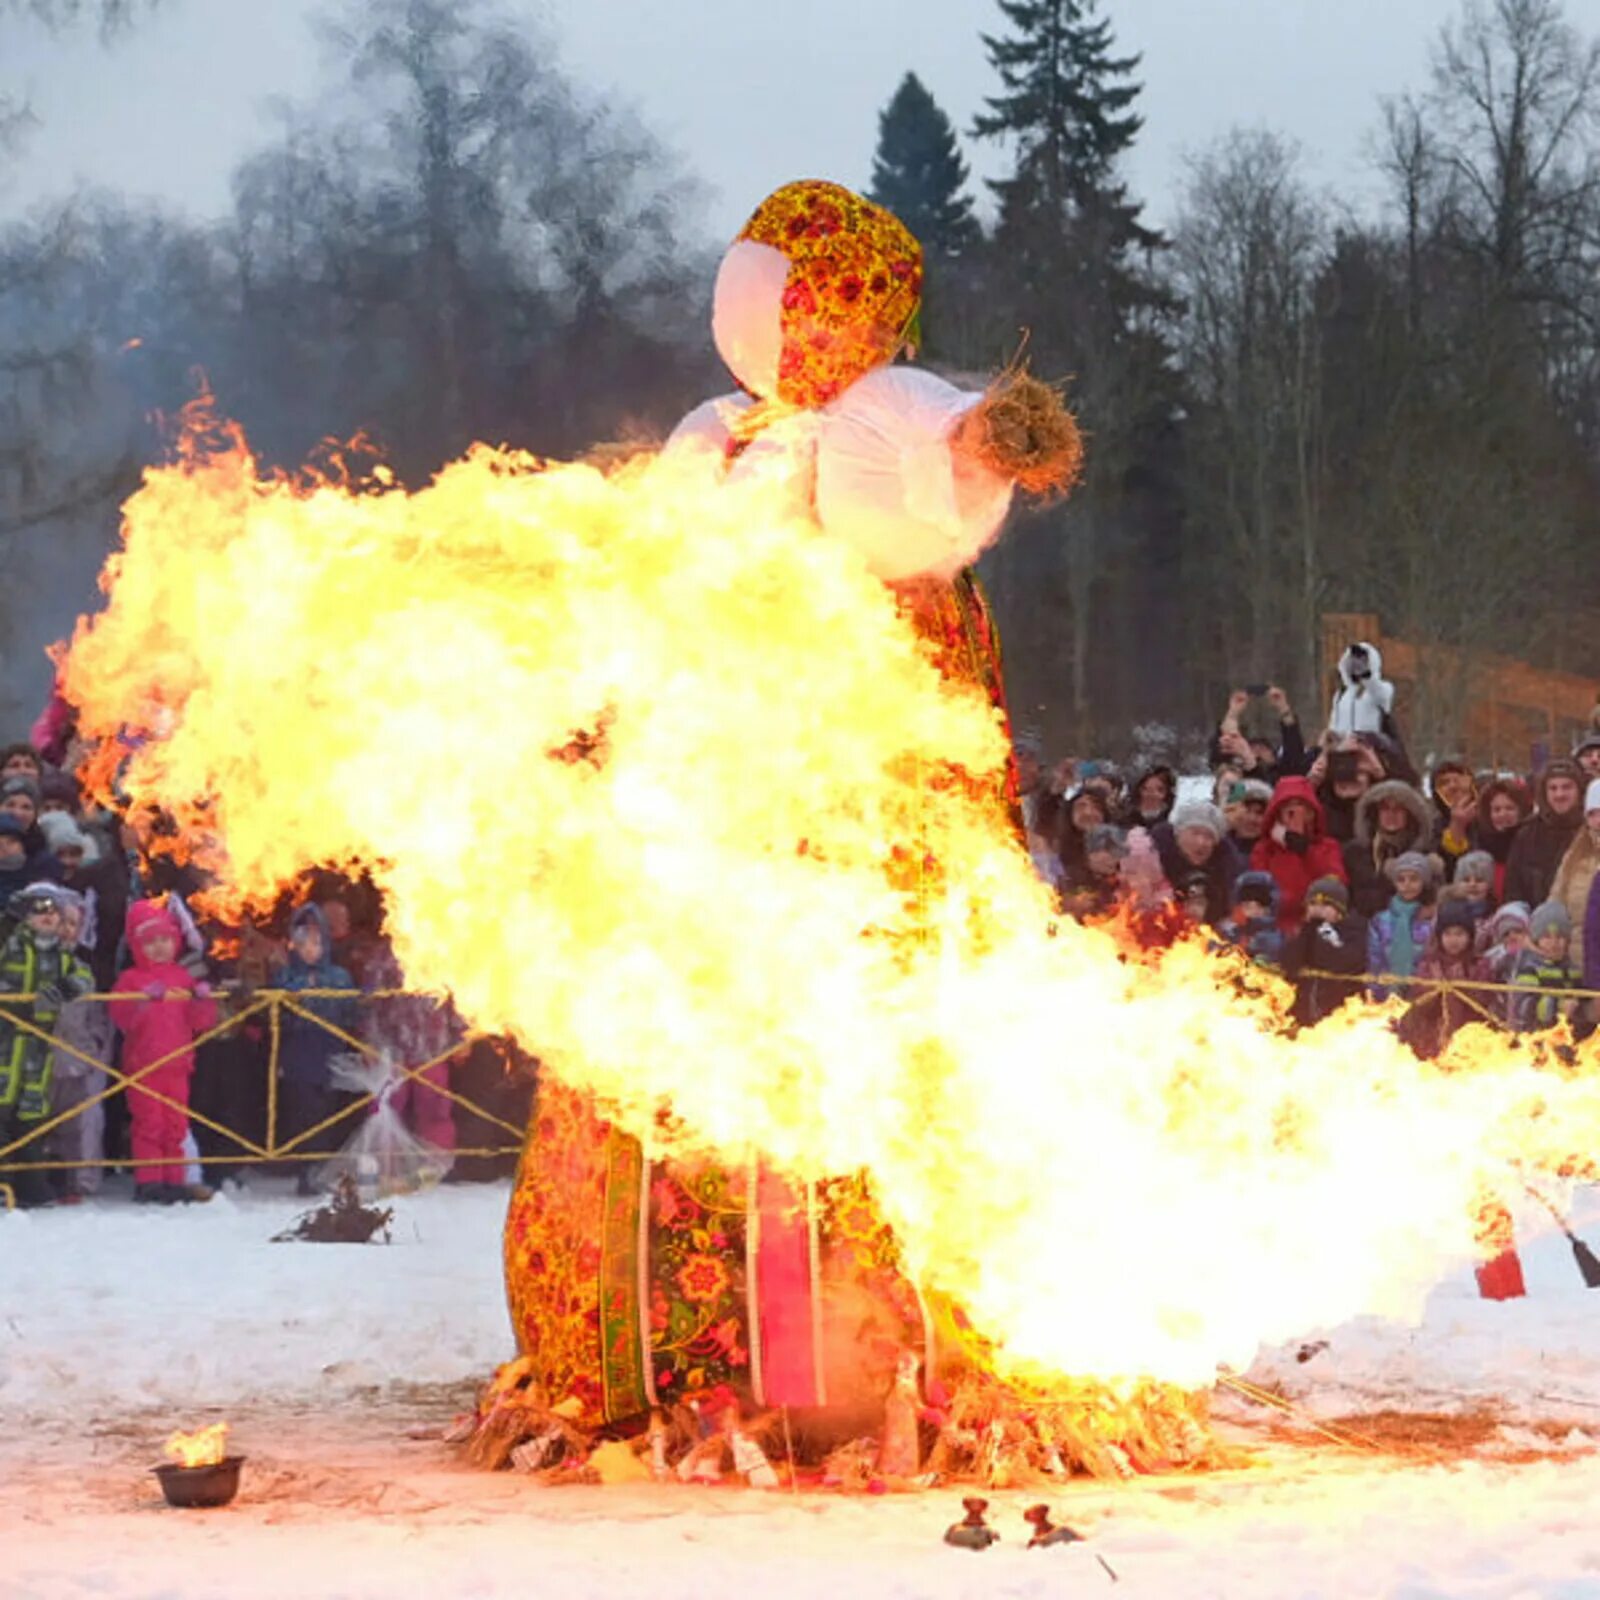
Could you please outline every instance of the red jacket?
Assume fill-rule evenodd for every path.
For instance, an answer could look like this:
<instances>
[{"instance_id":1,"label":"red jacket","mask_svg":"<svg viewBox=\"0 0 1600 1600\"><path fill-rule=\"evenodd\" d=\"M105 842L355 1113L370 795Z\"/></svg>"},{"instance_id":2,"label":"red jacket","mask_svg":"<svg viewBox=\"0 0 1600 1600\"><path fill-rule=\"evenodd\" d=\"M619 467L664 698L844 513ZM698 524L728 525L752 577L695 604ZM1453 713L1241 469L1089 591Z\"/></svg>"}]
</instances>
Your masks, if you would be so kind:
<instances>
[{"instance_id":1,"label":"red jacket","mask_svg":"<svg viewBox=\"0 0 1600 1600\"><path fill-rule=\"evenodd\" d=\"M1341 845L1326 834L1324 809L1313 785L1305 777L1285 777L1277 783L1264 820L1264 831L1251 852L1251 870L1271 873L1279 888L1279 927L1287 937L1296 933L1303 922L1306 896L1312 882L1329 876L1348 881ZM1313 818L1303 854L1274 838L1284 805L1297 799L1309 805Z\"/></svg>"},{"instance_id":2,"label":"red jacket","mask_svg":"<svg viewBox=\"0 0 1600 1600\"><path fill-rule=\"evenodd\" d=\"M196 1035L215 1025L219 1013L208 989L174 961L157 966L144 954L140 934L152 924L171 934L181 947L182 934L176 919L155 901L139 901L130 907L127 920L127 941L134 964L116 982L113 993L130 998L114 999L107 1004L112 1020L124 1035L122 1069L132 1075L153 1062L164 1061L141 1081L168 1094L177 1085L186 1083L193 1070L194 1056L189 1046Z\"/></svg>"}]
</instances>

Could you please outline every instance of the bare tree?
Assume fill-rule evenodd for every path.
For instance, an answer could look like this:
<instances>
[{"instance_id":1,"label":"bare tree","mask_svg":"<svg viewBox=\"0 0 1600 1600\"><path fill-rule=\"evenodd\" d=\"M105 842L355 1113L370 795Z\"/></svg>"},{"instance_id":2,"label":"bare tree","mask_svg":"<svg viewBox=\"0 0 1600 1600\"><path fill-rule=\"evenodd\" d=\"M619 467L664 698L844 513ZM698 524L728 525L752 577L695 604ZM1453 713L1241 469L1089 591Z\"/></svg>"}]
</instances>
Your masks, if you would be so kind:
<instances>
[{"instance_id":1,"label":"bare tree","mask_svg":"<svg viewBox=\"0 0 1600 1600\"><path fill-rule=\"evenodd\" d=\"M1265 132L1235 131L1195 162L1174 243L1174 275L1187 307L1180 325L1180 351L1196 404L1189 430L1191 518L1201 525L1214 616L1232 620L1233 635L1255 678L1291 678L1302 691L1315 679L1314 645L1321 592L1321 353L1313 297L1327 242L1327 221L1299 177L1296 152L1282 140Z\"/></svg>"},{"instance_id":2,"label":"bare tree","mask_svg":"<svg viewBox=\"0 0 1600 1600\"><path fill-rule=\"evenodd\" d=\"M1591 369L1600 331L1600 36L1585 40L1566 19L1560 0L1467 0L1460 21L1444 30L1437 50L1429 109L1445 141L1453 184L1447 221L1453 241L1477 269L1486 314L1511 359L1535 352L1545 361L1561 397L1570 401Z\"/></svg>"}]
</instances>

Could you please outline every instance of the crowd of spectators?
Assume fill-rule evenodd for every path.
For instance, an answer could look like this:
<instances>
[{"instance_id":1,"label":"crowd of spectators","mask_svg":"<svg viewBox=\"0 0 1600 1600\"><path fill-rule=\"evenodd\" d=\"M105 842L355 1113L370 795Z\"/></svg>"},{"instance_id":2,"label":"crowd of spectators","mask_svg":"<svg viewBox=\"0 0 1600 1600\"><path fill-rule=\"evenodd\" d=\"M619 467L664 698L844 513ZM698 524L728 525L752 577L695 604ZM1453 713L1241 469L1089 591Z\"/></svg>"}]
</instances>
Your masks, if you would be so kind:
<instances>
[{"instance_id":1,"label":"crowd of spectators","mask_svg":"<svg viewBox=\"0 0 1600 1600\"><path fill-rule=\"evenodd\" d=\"M1036 739L1017 740L1024 826L1036 869L1058 892L1064 913L1083 922L1116 919L1137 944L1155 948L1195 934L1275 970L1294 984L1297 1021L1314 1024L1358 993L1409 1000L1400 1030L1418 1053L1431 1058L1469 1021L1528 1032L1566 1019L1580 1038L1600 1024L1597 1002L1572 991L1600 990L1600 726L1530 776L1440 758L1421 774L1405 748L1376 650L1358 645L1344 655L1339 694L1309 739L1284 690L1266 685L1234 691L1210 741L1210 775L1185 779L1159 763L1125 775L1107 761L1066 759L1046 767Z\"/></svg>"},{"instance_id":2,"label":"crowd of spectators","mask_svg":"<svg viewBox=\"0 0 1600 1600\"><path fill-rule=\"evenodd\" d=\"M234 1159L258 1147L294 1145L275 1166L305 1195L321 1186L321 1164L350 1139L370 1110L340 1086L337 1057L362 1048L388 1058L404 1081L386 1096L391 1110L450 1167L453 1152L504 1145L505 1134L462 1102L519 1126L531 1096L534 1064L502 1041L471 1040L448 1002L402 993L404 974L384 930L382 902L368 881L315 872L286 892L272 915L238 925L219 924L204 912L206 877L162 847L174 837L170 821L155 811L115 814L85 798L74 769L78 750L42 724L33 740L0 748L0 995L34 995L33 1001L0 1010L0 1146L20 1145L0 1160L0 1179L20 1207L78 1203L101 1192L108 1165L131 1167L136 1200L157 1205L209 1200L220 1183L247 1184L262 1167ZM454 1159L451 1179L485 1178L504 1170L506 1159L470 1154ZM252 1003L262 990L284 991L295 1001L273 1015ZM137 1079L124 1093L109 1092L120 1075Z\"/></svg>"}]
</instances>

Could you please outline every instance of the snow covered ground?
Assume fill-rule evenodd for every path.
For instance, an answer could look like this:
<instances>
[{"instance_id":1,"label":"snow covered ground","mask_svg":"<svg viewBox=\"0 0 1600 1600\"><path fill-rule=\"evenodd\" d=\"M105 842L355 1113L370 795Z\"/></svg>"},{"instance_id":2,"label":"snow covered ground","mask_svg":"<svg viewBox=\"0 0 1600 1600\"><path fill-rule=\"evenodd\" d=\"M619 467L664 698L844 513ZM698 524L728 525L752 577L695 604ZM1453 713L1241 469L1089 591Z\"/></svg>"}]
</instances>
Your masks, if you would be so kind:
<instances>
[{"instance_id":1,"label":"snow covered ground","mask_svg":"<svg viewBox=\"0 0 1600 1600\"><path fill-rule=\"evenodd\" d=\"M958 1494L865 1500L681 1488L543 1490L514 1475L473 1472L437 1441L440 1428L508 1349L497 1259L504 1188L450 1188L399 1202L392 1245L361 1247L269 1243L299 1205L272 1193L173 1213L117 1203L0 1219L0 1600L217 1600L644 1594L655 1600L761 1592L762 1600L817 1596L1035 1597L1110 1592L1133 1596L1392 1597L1396 1600L1600 1600L1600 1454L1599 1292L1584 1290L1564 1239L1547 1234L1525 1250L1532 1294L1520 1304L1483 1304L1464 1272L1439 1285L1420 1330L1367 1321L1306 1334L1328 1344L1301 1362L1299 1344L1265 1354L1250 1377L1282 1386L1323 1417L1384 1411L1490 1411L1500 1420L1473 1449L1453 1442L1418 1460L1376 1450L1273 1442L1257 1409L1228 1403L1227 1414L1258 1446L1256 1466L1236 1472L1105 1487L1086 1483L1052 1495L1058 1514L1091 1535L1085 1547L1024 1551L1021 1496L997 1496L994 1520L1006 1541L983 1556L949 1550L939 1541ZM226 1511L187 1514L166 1509L148 1471L168 1430L230 1417L236 1446L249 1457L241 1499ZM1600 1196L1586 1194L1579 1227L1600 1245Z\"/></svg>"}]
</instances>

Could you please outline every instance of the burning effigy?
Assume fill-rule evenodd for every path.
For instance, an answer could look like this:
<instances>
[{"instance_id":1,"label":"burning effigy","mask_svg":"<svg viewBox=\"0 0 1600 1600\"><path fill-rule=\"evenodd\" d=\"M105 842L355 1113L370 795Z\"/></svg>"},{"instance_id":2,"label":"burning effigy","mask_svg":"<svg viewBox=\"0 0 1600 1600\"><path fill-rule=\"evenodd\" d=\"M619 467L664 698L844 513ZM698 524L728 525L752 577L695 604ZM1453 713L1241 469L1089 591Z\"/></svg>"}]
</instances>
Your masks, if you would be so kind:
<instances>
[{"instance_id":1,"label":"burning effigy","mask_svg":"<svg viewBox=\"0 0 1600 1600\"><path fill-rule=\"evenodd\" d=\"M170 814L176 838L216 877L219 909L265 905L310 865L370 872L409 985L450 997L476 1030L512 1035L546 1066L504 1239L517 1356L488 1388L474 1443L486 1458L585 1469L623 1432L665 1473L758 1475L776 1426L853 1434L827 1458L841 1485L935 1474L992 1483L1195 1459L1208 1449L1191 1396L1271 1342L1367 1312L1414 1317L1444 1265L1474 1256L1479 1215L1525 1167L1581 1175L1600 1134L1600 1097L1584 1067L1470 1027L1423 1063L1394 1034L1392 1009L1361 1003L1296 1033L1271 982L1242 987L1201 940L1137 960L1115 930L1059 922L1014 828L997 644L968 565L999 531L1014 489L1060 490L1076 471L1077 435L1057 396L1017 373L971 395L894 360L915 344L921 253L888 214L830 185L798 184L771 197L730 252L719 281L716 338L745 394L696 411L665 449L600 467L478 446L421 488L262 472L238 431L204 416L129 502L101 613L82 622L60 665L98 785Z\"/></svg>"}]
</instances>

